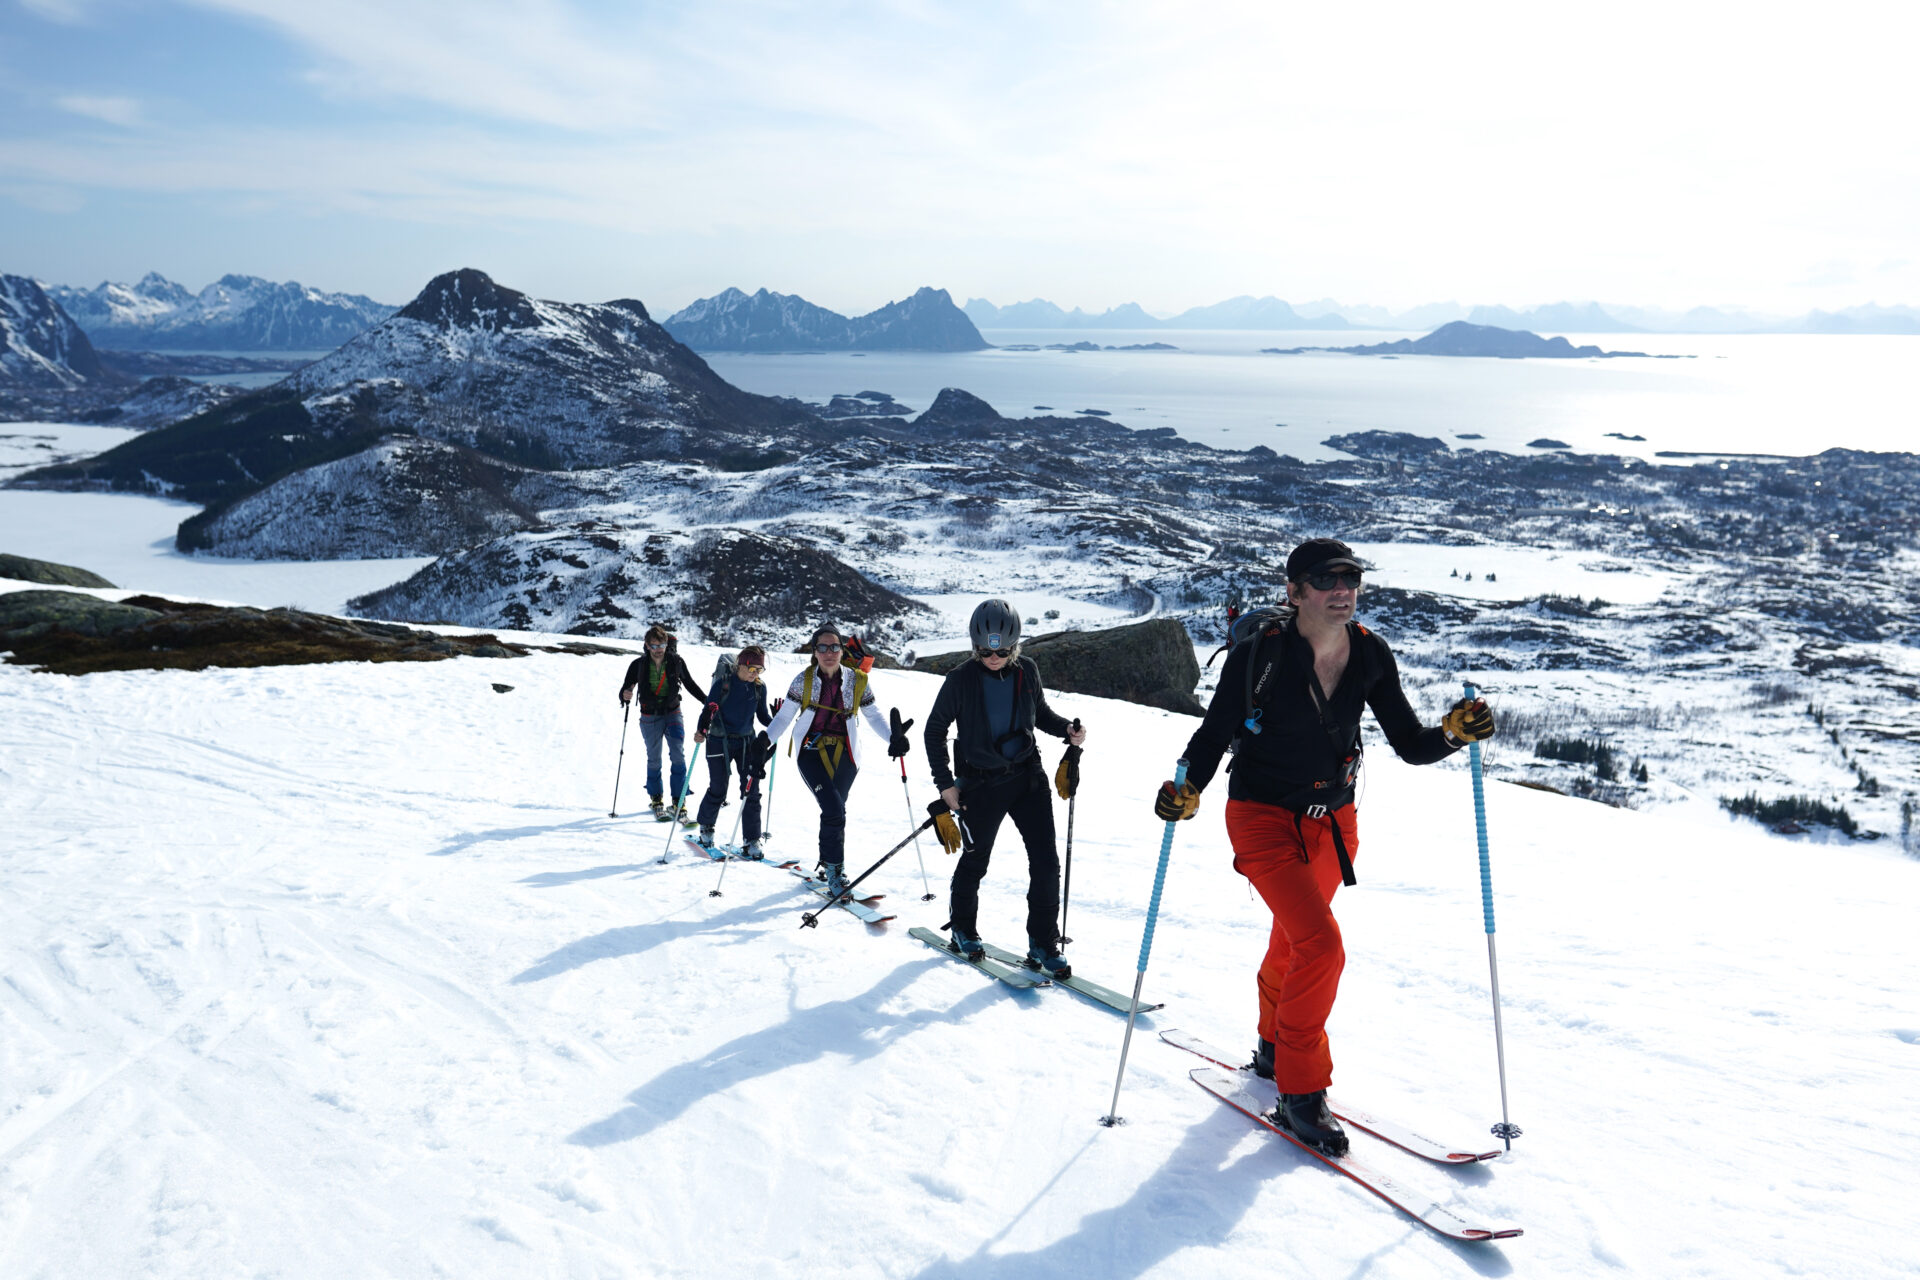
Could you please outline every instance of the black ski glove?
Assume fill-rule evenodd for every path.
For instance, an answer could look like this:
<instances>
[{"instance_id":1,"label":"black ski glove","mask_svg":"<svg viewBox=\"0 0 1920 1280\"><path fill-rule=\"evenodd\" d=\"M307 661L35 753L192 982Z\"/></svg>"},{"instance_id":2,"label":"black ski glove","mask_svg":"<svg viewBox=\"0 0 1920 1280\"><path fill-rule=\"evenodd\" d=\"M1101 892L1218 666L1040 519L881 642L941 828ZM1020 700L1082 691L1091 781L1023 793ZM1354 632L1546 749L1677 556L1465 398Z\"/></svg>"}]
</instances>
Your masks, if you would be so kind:
<instances>
[{"instance_id":1,"label":"black ski glove","mask_svg":"<svg viewBox=\"0 0 1920 1280\"><path fill-rule=\"evenodd\" d=\"M1482 699L1463 698L1455 703L1442 720L1443 731L1455 746L1486 740L1495 733L1493 717L1489 705Z\"/></svg>"},{"instance_id":2,"label":"black ski glove","mask_svg":"<svg viewBox=\"0 0 1920 1280\"><path fill-rule=\"evenodd\" d=\"M902 720L897 707L890 710L891 731L888 752L889 758L902 758L910 752L911 744L906 732L916 723L913 719Z\"/></svg>"},{"instance_id":3,"label":"black ski glove","mask_svg":"<svg viewBox=\"0 0 1920 1280\"><path fill-rule=\"evenodd\" d=\"M696 734L705 735L709 733L713 721L719 710L718 704L710 701L703 709L696 725Z\"/></svg>"},{"instance_id":4,"label":"black ski glove","mask_svg":"<svg viewBox=\"0 0 1920 1280\"><path fill-rule=\"evenodd\" d=\"M1169 821L1190 819L1196 814L1199 802L1199 791L1190 783L1182 783L1177 789L1172 781L1166 781L1159 787L1154 804L1154 813L1162 819Z\"/></svg>"},{"instance_id":5,"label":"black ski glove","mask_svg":"<svg viewBox=\"0 0 1920 1280\"><path fill-rule=\"evenodd\" d=\"M745 748L744 760L749 776L758 779L766 777L767 762L772 752L770 740L765 732L761 731Z\"/></svg>"}]
</instances>

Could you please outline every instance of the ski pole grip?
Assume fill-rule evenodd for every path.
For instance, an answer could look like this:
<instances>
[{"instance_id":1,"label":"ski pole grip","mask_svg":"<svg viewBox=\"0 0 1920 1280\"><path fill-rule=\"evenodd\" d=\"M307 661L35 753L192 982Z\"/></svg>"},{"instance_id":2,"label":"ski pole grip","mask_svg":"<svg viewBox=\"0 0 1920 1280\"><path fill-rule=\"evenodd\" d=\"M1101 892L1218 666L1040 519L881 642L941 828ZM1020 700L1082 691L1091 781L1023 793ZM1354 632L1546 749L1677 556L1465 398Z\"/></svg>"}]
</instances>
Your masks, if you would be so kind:
<instances>
[{"instance_id":1,"label":"ski pole grip","mask_svg":"<svg viewBox=\"0 0 1920 1280\"><path fill-rule=\"evenodd\" d=\"M1489 846L1486 816L1480 742L1474 741L1469 746L1476 828L1480 868L1485 932L1489 935L1495 934L1495 920L1491 880ZM1467 699L1478 697L1476 687L1470 681L1463 685Z\"/></svg>"},{"instance_id":2,"label":"ski pole grip","mask_svg":"<svg viewBox=\"0 0 1920 1280\"><path fill-rule=\"evenodd\" d=\"M1175 827L1175 820L1168 820L1166 824L1136 971L1143 974L1147 968L1164 884L1168 868ZM1182 758L1177 761L1174 779L1176 792L1185 784L1188 770L1188 760Z\"/></svg>"}]
</instances>

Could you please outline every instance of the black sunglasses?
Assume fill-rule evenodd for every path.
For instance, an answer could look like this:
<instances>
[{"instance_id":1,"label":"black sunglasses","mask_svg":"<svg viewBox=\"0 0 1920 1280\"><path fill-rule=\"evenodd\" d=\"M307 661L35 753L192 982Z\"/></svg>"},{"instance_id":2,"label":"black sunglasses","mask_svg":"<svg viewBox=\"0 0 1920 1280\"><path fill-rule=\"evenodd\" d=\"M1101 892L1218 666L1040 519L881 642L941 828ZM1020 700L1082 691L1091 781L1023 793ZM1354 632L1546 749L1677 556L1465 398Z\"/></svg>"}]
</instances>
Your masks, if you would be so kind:
<instances>
[{"instance_id":1,"label":"black sunglasses","mask_svg":"<svg viewBox=\"0 0 1920 1280\"><path fill-rule=\"evenodd\" d=\"M1362 585L1362 573L1358 569L1349 571L1309 573L1306 578L1307 583L1316 590L1329 591L1341 586L1356 590Z\"/></svg>"},{"instance_id":2,"label":"black sunglasses","mask_svg":"<svg viewBox=\"0 0 1920 1280\"><path fill-rule=\"evenodd\" d=\"M976 651L979 657L993 656L1005 659L1013 656L1013 649L991 649L983 648Z\"/></svg>"},{"instance_id":3,"label":"black sunglasses","mask_svg":"<svg viewBox=\"0 0 1920 1280\"><path fill-rule=\"evenodd\" d=\"M836 653L842 651L843 645L837 644L815 644L815 651L822 653Z\"/></svg>"}]
</instances>

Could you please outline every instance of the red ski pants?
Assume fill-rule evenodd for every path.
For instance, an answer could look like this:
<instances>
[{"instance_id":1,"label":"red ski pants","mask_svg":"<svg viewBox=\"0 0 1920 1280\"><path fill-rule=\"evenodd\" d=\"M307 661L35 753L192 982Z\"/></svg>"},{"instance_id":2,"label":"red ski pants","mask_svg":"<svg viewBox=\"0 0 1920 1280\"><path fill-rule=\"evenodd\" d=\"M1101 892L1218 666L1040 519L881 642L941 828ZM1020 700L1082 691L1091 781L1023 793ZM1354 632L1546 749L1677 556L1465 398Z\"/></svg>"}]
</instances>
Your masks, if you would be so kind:
<instances>
[{"instance_id":1,"label":"red ski pants","mask_svg":"<svg viewBox=\"0 0 1920 1280\"><path fill-rule=\"evenodd\" d=\"M1350 858L1357 859L1359 849L1355 810L1350 804L1322 818L1297 817L1286 808L1249 801L1229 800L1224 811L1236 870L1248 878L1274 915L1269 944L1257 976L1260 1036L1274 1042L1275 1085L1281 1093L1311 1093L1331 1084L1332 1062L1325 1025L1333 1006L1345 958L1340 930L1331 910L1331 901L1342 880L1331 824L1338 821Z\"/></svg>"}]
</instances>

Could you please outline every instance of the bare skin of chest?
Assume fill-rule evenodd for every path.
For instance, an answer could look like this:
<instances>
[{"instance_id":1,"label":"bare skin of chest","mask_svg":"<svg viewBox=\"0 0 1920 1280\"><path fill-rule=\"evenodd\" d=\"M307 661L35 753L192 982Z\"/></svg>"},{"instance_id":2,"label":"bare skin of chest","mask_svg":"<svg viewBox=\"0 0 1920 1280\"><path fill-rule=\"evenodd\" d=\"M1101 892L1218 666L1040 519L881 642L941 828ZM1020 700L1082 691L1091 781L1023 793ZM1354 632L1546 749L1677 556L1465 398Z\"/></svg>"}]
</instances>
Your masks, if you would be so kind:
<instances>
[{"instance_id":1,"label":"bare skin of chest","mask_svg":"<svg viewBox=\"0 0 1920 1280\"><path fill-rule=\"evenodd\" d=\"M1329 698L1338 686L1347 667L1350 655L1350 646L1343 631L1335 644L1328 645L1324 650L1317 645L1315 649L1314 671L1323 696Z\"/></svg>"}]
</instances>

